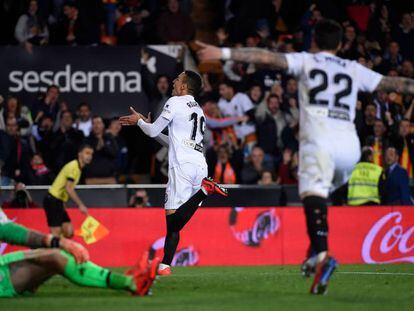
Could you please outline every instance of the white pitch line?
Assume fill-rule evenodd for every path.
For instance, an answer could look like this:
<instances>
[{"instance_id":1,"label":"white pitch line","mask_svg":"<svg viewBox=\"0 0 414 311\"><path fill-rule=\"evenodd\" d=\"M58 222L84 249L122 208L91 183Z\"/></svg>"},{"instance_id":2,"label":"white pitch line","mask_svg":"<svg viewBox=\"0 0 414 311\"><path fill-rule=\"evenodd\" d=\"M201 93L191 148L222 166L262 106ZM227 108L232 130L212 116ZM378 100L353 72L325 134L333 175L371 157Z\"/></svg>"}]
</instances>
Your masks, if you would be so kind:
<instances>
[{"instance_id":1,"label":"white pitch line","mask_svg":"<svg viewBox=\"0 0 414 311\"><path fill-rule=\"evenodd\" d=\"M355 271L351 272L339 271L335 273L342 274L347 274L366 275L391 275L408 276L414 276L414 273L393 272L363 272Z\"/></svg>"},{"instance_id":2,"label":"white pitch line","mask_svg":"<svg viewBox=\"0 0 414 311\"><path fill-rule=\"evenodd\" d=\"M334 273L336 274L355 275L374 275L397 276L414 276L414 273L392 272L381 272L347 271L338 271ZM213 273L209 273L203 274L205 273L183 274L174 274L171 276L178 277L182 277L187 278L204 276L209 275L207 276L222 275L222 273L212 272ZM299 272L258 272L257 275L261 275L266 276L273 275L277 276L278 275L288 275L299 276L302 274ZM231 275L231 272L229 272L229 275Z\"/></svg>"}]
</instances>

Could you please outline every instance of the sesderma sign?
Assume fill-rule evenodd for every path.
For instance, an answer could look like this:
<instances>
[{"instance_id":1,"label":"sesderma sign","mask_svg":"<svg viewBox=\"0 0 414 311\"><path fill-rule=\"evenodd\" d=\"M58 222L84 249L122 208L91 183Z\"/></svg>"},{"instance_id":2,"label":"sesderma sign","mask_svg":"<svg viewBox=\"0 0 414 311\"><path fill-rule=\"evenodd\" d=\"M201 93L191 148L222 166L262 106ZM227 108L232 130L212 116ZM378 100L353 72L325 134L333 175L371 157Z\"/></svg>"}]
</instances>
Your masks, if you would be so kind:
<instances>
[{"instance_id":1,"label":"sesderma sign","mask_svg":"<svg viewBox=\"0 0 414 311\"><path fill-rule=\"evenodd\" d=\"M54 84L60 86L60 92L63 93L75 92L80 93L92 93L96 92L101 93L115 93L119 92L134 93L141 92L141 74L136 71L130 71L126 72L118 71L94 71L74 70L70 64L66 64L63 70L53 71L52 70L40 71L41 72L30 70L25 72L20 70L11 71L9 75L9 86L8 91L13 93L25 91L30 93L45 92L48 85Z\"/></svg>"}]
</instances>

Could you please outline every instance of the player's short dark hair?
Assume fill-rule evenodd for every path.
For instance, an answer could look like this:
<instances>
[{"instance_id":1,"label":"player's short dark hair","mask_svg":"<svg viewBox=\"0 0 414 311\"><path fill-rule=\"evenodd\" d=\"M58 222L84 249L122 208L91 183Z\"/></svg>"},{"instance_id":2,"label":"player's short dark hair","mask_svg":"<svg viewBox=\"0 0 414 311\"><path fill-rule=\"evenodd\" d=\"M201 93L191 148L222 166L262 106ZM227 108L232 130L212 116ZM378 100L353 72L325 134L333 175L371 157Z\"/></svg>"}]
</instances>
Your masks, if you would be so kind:
<instances>
[{"instance_id":1,"label":"player's short dark hair","mask_svg":"<svg viewBox=\"0 0 414 311\"><path fill-rule=\"evenodd\" d=\"M95 149L89 144L86 143L82 144L81 144L78 149L78 153L82 152L84 149L93 149L91 150Z\"/></svg>"},{"instance_id":2,"label":"player's short dark hair","mask_svg":"<svg viewBox=\"0 0 414 311\"><path fill-rule=\"evenodd\" d=\"M185 72L184 70L185 78L185 82L187 85L188 93L195 96L199 94L201 92L202 84L202 79L199 74L193 71L187 70Z\"/></svg>"},{"instance_id":3,"label":"player's short dark hair","mask_svg":"<svg viewBox=\"0 0 414 311\"><path fill-rule=\"evenodd\" d=\"M314 36L314 40L319 49L324 50L336 50L341 42L343 34L343 30L340 24L333 20L328 19L324 19L320 21L315 25Z\"/></svg>"}]
</instances>

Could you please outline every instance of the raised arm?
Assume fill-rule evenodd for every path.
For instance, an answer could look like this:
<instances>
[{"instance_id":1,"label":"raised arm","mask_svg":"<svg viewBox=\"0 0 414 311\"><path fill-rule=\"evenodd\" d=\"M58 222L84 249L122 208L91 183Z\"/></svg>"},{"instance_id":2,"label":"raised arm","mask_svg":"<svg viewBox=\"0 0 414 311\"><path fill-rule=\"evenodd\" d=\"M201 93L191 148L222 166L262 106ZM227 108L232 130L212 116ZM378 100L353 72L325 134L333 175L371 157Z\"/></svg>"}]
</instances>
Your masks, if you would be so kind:
<instances>
[{"instance_id":1,"label":"raised arm","mask_svg":"<svg viewBox=\"0 0 414 311\"><path fill-rule=\"evenodd\" d=\"M229 60L229 59L241 62L253 63L257 64L270 65L284 70L288 68L287 60L284 54L272 52L268 50L260 48L219 48L215 46L206 44L197 40L197 44L202 48L197 52L198 56L201 61L216 60Z\"/></svg>"},{"instance_id":2,"label":"raised arm","mask_svg":"<svg viewBox=\"0 0 414 311\"><path fill-rule=\"evenodd\" d=\"M169 123L170 121L162 116L158 117L153 123L150 123L150 113L146 119L144 116L137 112L131 107L130 108L131 114L127 116L120 117L119 121L122 126L134 126L138 125L145 134L150 137L154 138L160 136L161 133ZM161 140L166 140L162 137L160 137Z\"/></svg>"},{"instance_id":3,"label":"raised arm","mask_svg":"<svg viewBox=\"0 0 414 311\"><path fill-rule=\"evenodd\" d=\"M55 237L50 234L44 234L34 230L31 230L25 227L10 221L2 222L6 218L2 218L2 212L0 208L0 241L4 241L10 244L25 246L32 248L60 248L72 254L78 263L82 263L89 260L89 253L83 246L73 241L60 237Z\"/></svg>"},{"instance_id":4,"label":"raised arm","mask_svg":"<svg viewBox=\"0 0 414 311\"><path fill-rule=\"evenodd\" d=\"M409 95L414 95L414 80L412 79L401 77L392 77L384 76L381 80L376 89L377 90L381 90L387 92L395 91L396 92Z\"/></svg>"}]
</instances>

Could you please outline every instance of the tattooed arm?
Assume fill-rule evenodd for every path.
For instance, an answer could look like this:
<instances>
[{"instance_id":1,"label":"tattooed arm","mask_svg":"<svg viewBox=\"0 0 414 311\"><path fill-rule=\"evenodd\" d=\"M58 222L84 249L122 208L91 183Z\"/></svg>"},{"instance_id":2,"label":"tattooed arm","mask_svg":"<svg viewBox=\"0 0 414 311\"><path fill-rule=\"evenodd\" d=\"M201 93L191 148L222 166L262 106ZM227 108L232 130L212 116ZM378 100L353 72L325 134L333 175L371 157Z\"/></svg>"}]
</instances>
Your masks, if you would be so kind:
<instances>
[{"instance_id":1,"label":"tattooed arm","mask_svg":"<svg viewBox=\"0 0 414 311\"><path fill-rule=\"evenodd\" d=\"M231 48L230 59L241 62L253 63L257 64L270 65L284 70L288 68L287 60L284 54L272 52L268 50L259 48Z\"/></svg>"},{"instance_id":2,"label":"tattooed arm","mask_svg":"<svg viewBox=\"0 0 414 311\"><path fill-rule=\"evenodd\" d=\"M259 64L268 65L276 67L280 69L288 69L288 64L285 55L281 53L276 53L265 49L257 48L220 48L197 41L197 44L202 48L197 52L198 56L201 61L210 60L231 59L236 61L243 62Z\"/></svg>"},{"instance_id":3,"label":"tattooed arm","mask_svg":"<svg viewBox=\"0 0 414 311\"><path fill-rule=\"evenodd\" d=\"M381 90L387 92L395 91L396 92L409 95L414 95L414 80L412 79L401 77L392 77L384 76L381 80L376 90Z\"/></svg>"}]
</instances>

